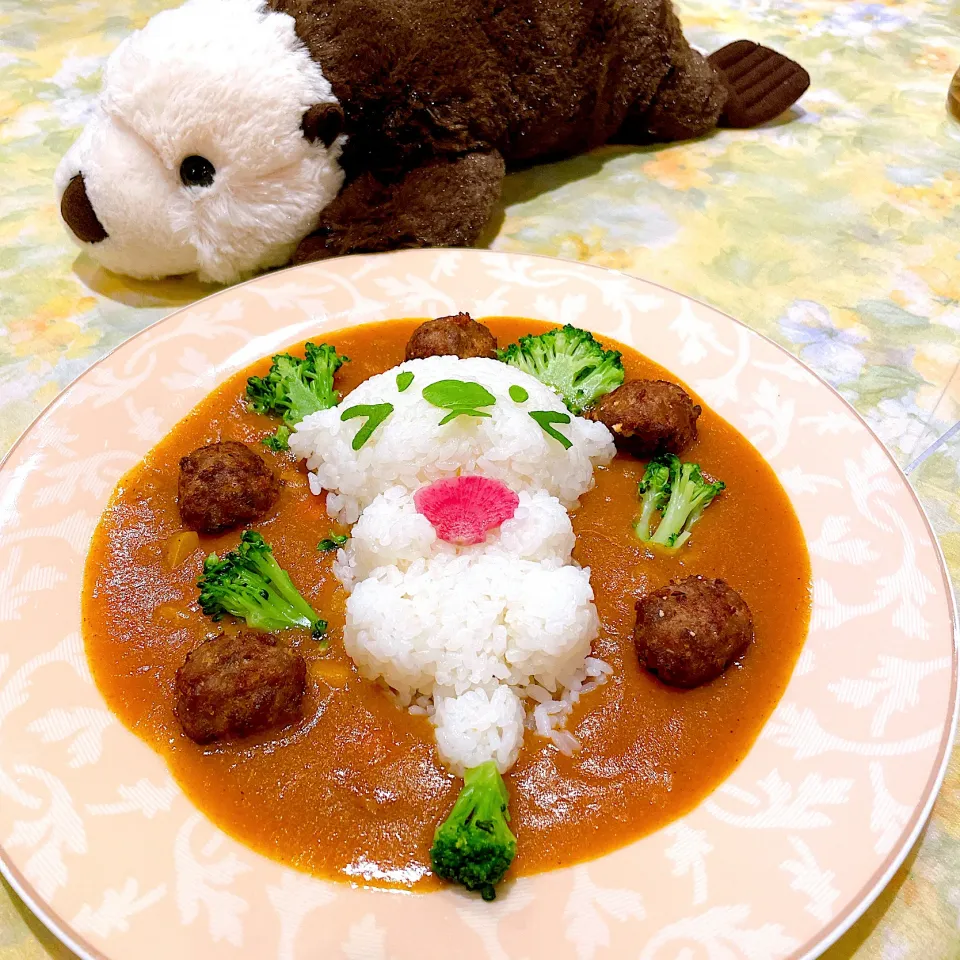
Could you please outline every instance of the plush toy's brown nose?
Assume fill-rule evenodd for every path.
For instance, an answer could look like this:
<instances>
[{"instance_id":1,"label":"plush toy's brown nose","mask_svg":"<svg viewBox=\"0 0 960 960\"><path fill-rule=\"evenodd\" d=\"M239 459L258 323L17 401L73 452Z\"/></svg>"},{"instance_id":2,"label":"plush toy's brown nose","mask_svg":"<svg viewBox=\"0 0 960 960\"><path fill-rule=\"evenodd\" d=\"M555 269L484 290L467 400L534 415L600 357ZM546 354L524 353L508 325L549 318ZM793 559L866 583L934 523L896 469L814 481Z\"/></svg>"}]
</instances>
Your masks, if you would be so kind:
<instances>
[{"instance_id":1,"label":"plush toy's brown nose","mask_svg":"<svg viewBox=\"0 0 960 960\"><path fill-rule=\"evenodd\" d=\"M61 200L61 215L65 222L80 241L95 244L107 238L108 234L99 220L87 194L82 174L77 174L68 183Z\"/></svg>"}]
</instances>

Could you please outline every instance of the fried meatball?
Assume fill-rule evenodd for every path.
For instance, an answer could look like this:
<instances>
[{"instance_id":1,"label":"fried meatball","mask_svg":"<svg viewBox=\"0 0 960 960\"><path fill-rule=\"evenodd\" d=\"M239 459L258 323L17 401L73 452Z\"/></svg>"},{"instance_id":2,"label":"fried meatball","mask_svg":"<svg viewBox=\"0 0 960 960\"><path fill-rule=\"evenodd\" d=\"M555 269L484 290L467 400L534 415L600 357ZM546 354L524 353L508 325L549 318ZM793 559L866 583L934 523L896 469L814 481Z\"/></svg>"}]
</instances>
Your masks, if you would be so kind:
<instances>
[{"instance_id":1,"label":"fried meatball","mask_svg":"<svg viewBox=\"0 0 960 960\"><path fill-rule=\"evenodd\" d=\"M306 663L301 655L266 633L244 632L235 636L221 635L205 642L190 653L177 673L175 688L175 712L186 735L196 742L202 744L229 737L240 737L289 724L300 718L306 679Z\"/></svg>"},{"instance_id":2,"label":"fried meatball","mask_svg":"<svg viewBox=\"0 0 960 960\"><path fill-rule=\"evenodd\" d=\"M668 381L630 380L600 399L585 416L603 423L612 432L616 445L639 457L650 457L663 453L679 453L696 439L697 433L696 423L702 410L680 386Z\"/></svg>"},{"instance_id":3,"label":"fried meatball","mask_svg":"<svg viewBox=\"0 0 960 960\"><path fill-rule=\"evenodd\" d=\"M475 321L466 313L460 313L454 316L444 317L425 322L414 331L406 347L406 360L418 359L432 356L453 355L462 358L478 357L496 359L497 351L497 340L485 325Z\"/></svg>"},{"instance_id":4,"label":"fried meatball","mask_svg":"<svg viewBox=\"0 0 960 960\"><path fill-rule=\"evenodd\" d=\"M720 676L730 664L741 656L753 640L754 628L750 610L740 595L722 580L691 576L671 584L641 598L636 605L637 616L634 639L639 661L668 685L689 688L699 686Z\"/></svg>"},{"instance_id":5,"label":"fried meatball","mask_svg":"<svg viewBox=\"0 0 960 960\"><path fill-rule=\"evenodd\" d=\"M261 457L241 442L223 441L202 447L181 459L178 495L180 514L184 525L201 533L214 534L234 526L257 519L271 509L279 494L279 480Z\"/></svg>"}]
</instances>

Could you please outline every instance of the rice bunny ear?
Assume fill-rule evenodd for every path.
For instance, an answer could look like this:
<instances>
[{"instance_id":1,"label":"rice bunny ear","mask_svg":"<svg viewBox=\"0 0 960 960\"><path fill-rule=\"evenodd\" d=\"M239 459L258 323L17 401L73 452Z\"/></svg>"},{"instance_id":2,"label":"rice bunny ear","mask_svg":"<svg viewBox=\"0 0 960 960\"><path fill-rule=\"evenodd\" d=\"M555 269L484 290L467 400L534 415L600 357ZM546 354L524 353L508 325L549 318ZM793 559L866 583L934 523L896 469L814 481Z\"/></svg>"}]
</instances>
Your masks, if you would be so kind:
<instances>
[{"instance_id":1,"label":"rice bunny ear","mask_svg":"<svg viewBox=\"0 0 960 960\"><path fill-rule=\"evenodd\" d=\"M343 130L345 120L343 111L339 103L333 102L316 103L304 112L301 122L301 128L306 138L312 143L322 141L326 147L330 147Z\"/></svg>"}]
</instances>

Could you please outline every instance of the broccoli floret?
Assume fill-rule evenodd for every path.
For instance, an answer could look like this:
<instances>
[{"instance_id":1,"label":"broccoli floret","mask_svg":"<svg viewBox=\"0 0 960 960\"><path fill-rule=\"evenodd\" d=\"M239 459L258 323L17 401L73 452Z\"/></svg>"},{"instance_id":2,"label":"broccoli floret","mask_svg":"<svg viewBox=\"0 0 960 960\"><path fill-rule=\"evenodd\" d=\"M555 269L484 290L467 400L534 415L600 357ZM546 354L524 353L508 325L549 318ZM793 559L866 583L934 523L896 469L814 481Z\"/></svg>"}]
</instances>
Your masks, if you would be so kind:
<instances>
[{"instance_id":1,"label":"broccoli floret","mask_svg":"<svg viewBox=\"0 0 960 960\"><path fill-rule=\"evenodd\" d=\"M269 449L276 451L284 451L289 449L289 438L291 434L290 428L285 425L280 425L277 429L274 434L269 435L261 440L262 444Z\"/></svg>"},{"instance_id":2,"label":"broccoli floret","mask_svg":"<svg viewBox=\"0 0 960 960\"><path fill-rule=\"evenodd\" d=\"M273 450L286 450L290 429L311 413L336 406L340 398L333 385L335 372L350 358L339 355L333 346L308 342L305 346L305 356L301 359L287 353L274 355L267 377L249 377L246 389L250 409L258 413L280 417L284 423L273 436L262 441Z\"/></svg>"},{"instance_id":3,"label":"broccoli floret","mask_svg":"<svg viewBox=\"0 0 960 960\"><path fill-rule=\"evenodd\" d=\"M318 542L317 550L321 552L328 552L337 550L349 541L350 536L345 534L337 534L331 530L329 537Z\"/></svg>"},{"instance_id":4,"label":"broccoli floret","mask_svg":"<svg viewBox=\"0 0 960 960\"><path fill-rule=\"evenodd\" d=\"M643 542L649 541L652 535L651 526L655 515L661 513L669 501L671 485L669 457L658 457L649 463L642 479L638 485L638 494L641 498L642 503L641 516L635 521L634 528L637 537Z\"/></svg>"},{"instance_id":5,"label":"broccoli floret","mask_svg":"<svg viewBox=\"0 0 960 960\"><path fill-rule=\"evenodd\" d=\"M276 562L271 548L257 532L248 530L243 532L237 548L221 557L211 553L205 560L203 573L197 584L200 593L199 602L202 611L216 621L228 613L245 620L249 627L272 632L296 627L309 629L314 638L321 639L328 625L315 612L297 590L286 571Z\"/></svg>"},{"instance_id":6,"label":"broccoli floret","mask_svg":"<svg viewBox=\"0 0 960 960\"><path fill-rule=\"evenodd\" d=\"M612 391L623 383L625 375L619 352L607 350L588 332L569 325L537 335L524 335L518 342L498 351L498 359L530 374L557 392L573 414L580 414L601 396Z\"/></svg>"},{"instance_id":7,"label":"broccoli floret","mask_svg":"<svg viewBox=\"0 0 960 960\"><path fill-rule=\"evenodd\" d=\"M637 536L642 540L670 548L681 547L690 536L691 529L707 506L726 486L721 480L710 484L703 478L699 465L692 463L682 463L675 455L667 454L655 458L650 464L637 490L643 497L642 515L635 525ZM649 526L654 511L662 514L659 524L651 536Z\"/></svg>"},{"instance_id":8,"label":"broccoli floret","mask_svg":"<svg viewBox=\"0 0 960 960\"><path fill-rule=\"evenodd\" d=\"M488 761L465 772L464 785L449 816L436 830L430 853L434 872L445 879L462 884L469 890L480 892L485 901L495 900L495 886L501 881L516 855L516 839L507 825L510 817L507 807L509 797L506 787L494 761Z\"/></svg>"},{"instance_id":9,"label":"broccoli floret","mask_svg":"<svg viewBox=\"0 0 960 960\"><path fill-rule=\"evenodd\" d=\"M678 477L673 475L675 470L671 468L671 487L670 498L663 513L661 521L653 537L653 542L670 547L679 547L689 538L691 529L706 508L718 494L724 490L725 485L721 480L710 484L703 478L699 465L692 463L683 463L680 468Z\"/></svg>"}]
</instances>

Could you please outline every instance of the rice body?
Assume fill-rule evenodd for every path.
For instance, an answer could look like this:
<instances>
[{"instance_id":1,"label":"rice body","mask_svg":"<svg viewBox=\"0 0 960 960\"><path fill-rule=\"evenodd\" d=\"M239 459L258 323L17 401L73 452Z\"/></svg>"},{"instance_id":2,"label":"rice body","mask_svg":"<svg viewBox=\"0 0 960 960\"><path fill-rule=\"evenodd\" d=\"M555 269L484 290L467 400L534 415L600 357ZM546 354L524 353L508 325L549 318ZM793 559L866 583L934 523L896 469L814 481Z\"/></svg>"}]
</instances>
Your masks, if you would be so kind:
<instances>
[{"instance_id":1,"label":"rice body","mask_svg":"<svg viewBox=\"0 0 960 960\"><path fill-rule=\"evenodd\" d=\"M307 461L313 493L327 492L327 511L339 520L355 524L348 545L339 551L333 569L349 593L343 645L365 677L385 680L403 705L432 717L441 758L457 774L491 758L505 771L516 761L526 726L550 738L568 753L577 742L562 726L580 694L605 679L610 667L588 655L599 626L588 570L571 561L575 538L567 512L593 484L593 468L612 459L615 447L605 426L576 417L556 426L573 444L567 449L528 415L530 411L566 412L561 400L538 380L494 360L435 357L408 362L363 383L336 408L311 415L296 428L290 447ZM517 513L475 546L458 546L439 540L432 524L416 510L413 492L435 479L473 473L501 480L519 494ZM445 379L480 383L497 401L483 408L489 417L461 416L440 427L445 412L423 399L423 387ZM362 419L342 421L339 414L353 405L393 403L393 411L357 452L351 446ZM401 394L395 379L403 370L415 374L411 386ZM514 384L527 391L528 399L518 404L507 393Z\"/></svg>"}]
</instances>

